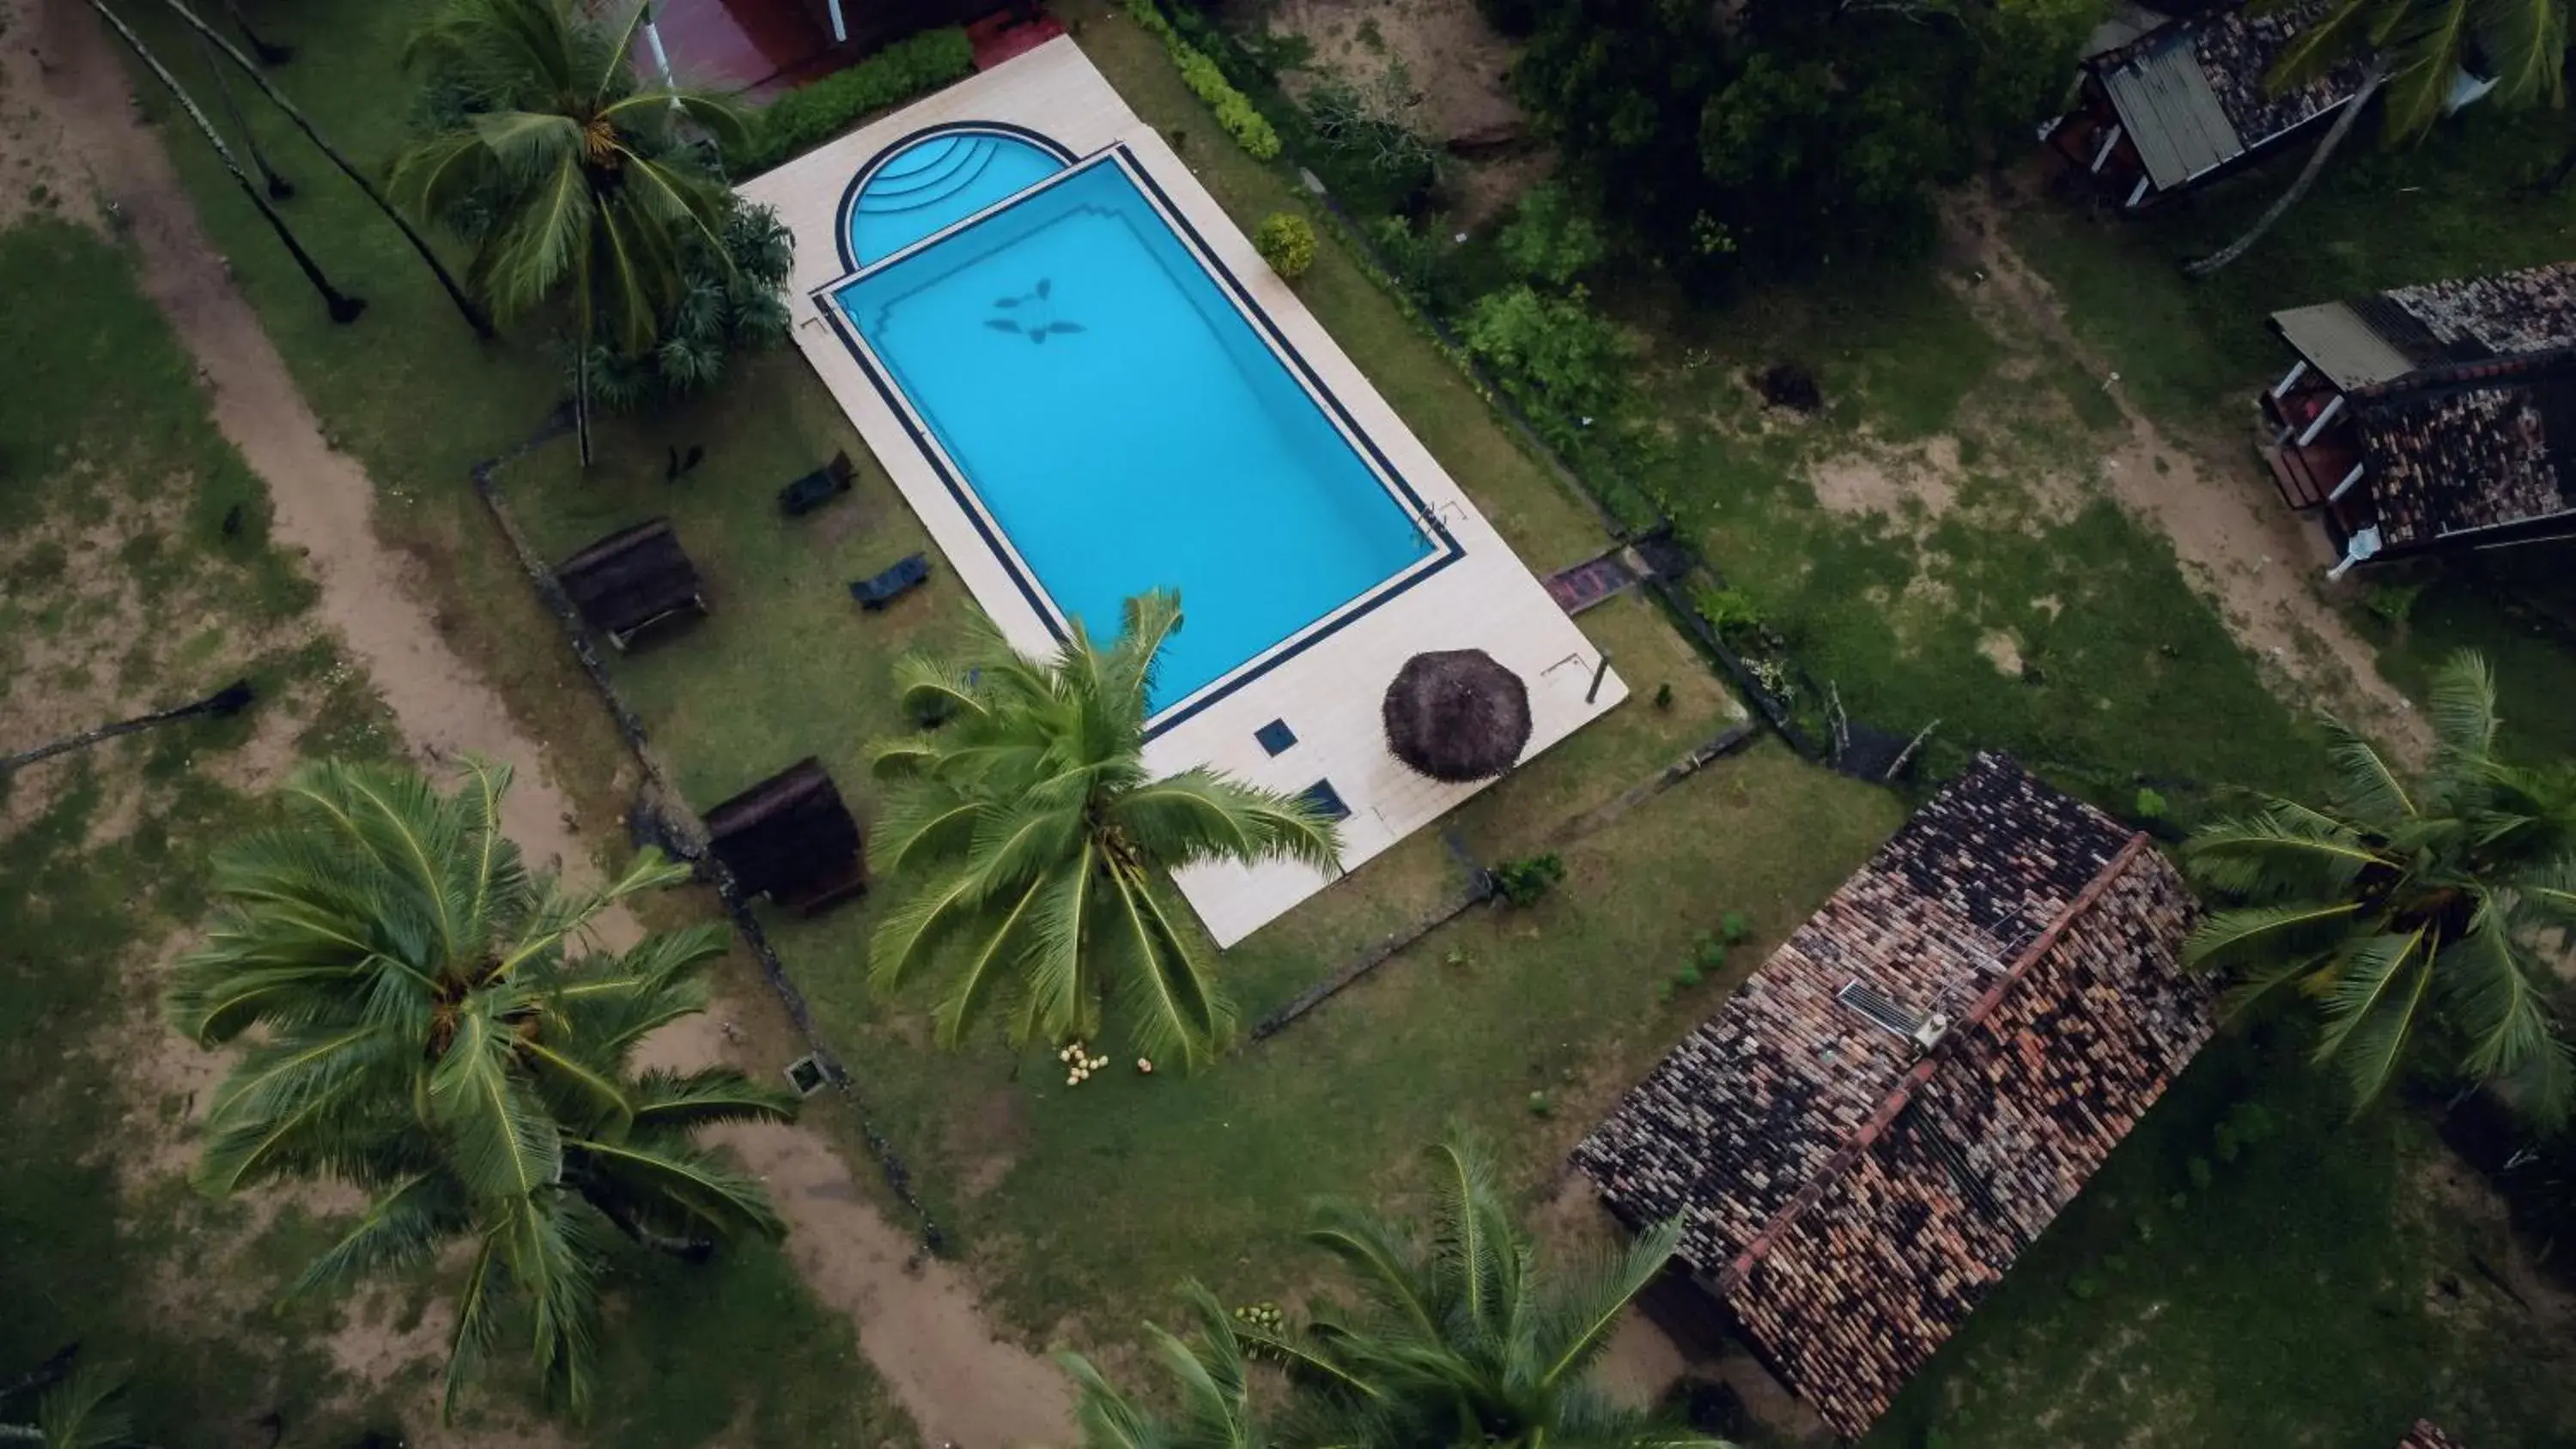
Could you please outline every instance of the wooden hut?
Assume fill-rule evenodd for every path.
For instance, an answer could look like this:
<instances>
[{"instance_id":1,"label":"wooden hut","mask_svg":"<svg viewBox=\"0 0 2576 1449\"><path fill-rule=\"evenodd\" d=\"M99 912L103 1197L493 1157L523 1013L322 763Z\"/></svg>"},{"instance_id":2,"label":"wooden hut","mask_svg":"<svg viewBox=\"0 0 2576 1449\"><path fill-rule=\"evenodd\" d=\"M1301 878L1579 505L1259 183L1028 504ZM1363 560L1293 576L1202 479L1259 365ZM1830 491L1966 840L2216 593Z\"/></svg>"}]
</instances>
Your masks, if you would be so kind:
<instances>
[{"instance_id":1,"label":"wooden hut","mask_svg":"<svg viewBox=\"0 0 2576 1449\"><path fill-rule=\"evenodd\" d=\"M864 892L865 870L860 830L830 777L815 758L808 757L716 806L706 817L711 849L731 872L746 895L766 895L779 904L810 915Z\"/></svg>"},{"instance_id":2,"label":"wooden hut","mask_svg":"<svg viewBox=\"0 0 2576 1449\"><path fill-rule=\"evenodd\" d=\"M2400 287L2357 299L2298 307L2274 313L2270 321L2297 359L2257 403L2269 437L2261 449L2286 503L2319 517L2336 549L2355 562L2576 538L2576 263L2561 262L2514 272Z\"/></svg>"},{"instance_id":3,"label":"wooden hut","mask_svg":"<svg viewBox=\"0 0 2576 1449\"><path fill-rule=\"evenodd\" d=\"M681 615L706 612L700 575L681 547L668 518L659 518L610 534L565 560L555 571L556 580L589 625L602 633L622 652L643 629Z\"/></svg>"}]
</instances>

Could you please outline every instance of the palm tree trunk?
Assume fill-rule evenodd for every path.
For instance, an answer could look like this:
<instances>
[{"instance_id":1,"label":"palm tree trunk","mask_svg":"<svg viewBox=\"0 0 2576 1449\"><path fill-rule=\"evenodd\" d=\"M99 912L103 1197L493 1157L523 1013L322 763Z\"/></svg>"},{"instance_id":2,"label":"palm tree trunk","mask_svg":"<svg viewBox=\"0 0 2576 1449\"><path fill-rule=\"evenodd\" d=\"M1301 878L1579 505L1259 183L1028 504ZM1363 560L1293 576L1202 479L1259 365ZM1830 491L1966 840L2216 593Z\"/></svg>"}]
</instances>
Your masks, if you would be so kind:
<instances>
[{"instance_id":1,"label":"palm tree trunk","mask_svg":"<svg viewBox=\"0 0 2576 1449\"><path fill-rule=\"evenodd\" d=\"M294 53L293 47L267 41L255 31L236 0L220 0L235 25L250 43L262 65L281 65L291 59Z\"/></svg>"},{"instance_id":2,"label":"palm tree trunk","mask_svg":"<svg viewBox=\"0 0 2576 1449\"><path fill-rule=\"evenodd\" d=\"M181 0L166 0L169 9L206 39L257 85L262 92L401 232L450 297L452 302L480 339L491 341L497 336L489 317L439 258L428 241L381 193L364 171L331 145L298 107L279 91L252 61L191 11Z\"/></svg>"},{"instance_id":3,"label":"palm tree trunk","mask_svg":"<svg viewBox=\"0 0 2576 1449\"><path fill-rule=\"evenodd\" d=\"M2247 232L2214 254L2183 264L2182 274L2197 281L2243 257L2313 186L2328 160L2342 145L2385 80L2384 64L2375 57L2366 68L2361 88L2345 106L2289 188L2268 207Z\"/></svg>"},{"instance_id":4,"label":"palm tree trunk","mask_svg":"<svg viewBox=\"0 0 2576 1449\"><path fill-rule=\"evenodd\" d=\"M353 322L364 312L365 300L344 294L333 285L262 192L243 171L232 152L191 97L129 27L100 0L89 0L91 8L105 20L178 102L217 153L223 165L266 220L325 303L332 322L344 324Z\"/></svg>"},{"instance_id":5,"label":"palm tree trunk","mask_svg":"<svg viewBox=\"0 0 2576 1449\"><path fill-rule=\"evenodd\" d=\"M202 32L197 36L198 48L215 82L221 104L231 124L243 140L254 166L260 173L270 199L281 201L291 198L295 192L293 185L269 163L256 137L239 108L229 83L206 36Z\"/></svg>"}]
</instances>

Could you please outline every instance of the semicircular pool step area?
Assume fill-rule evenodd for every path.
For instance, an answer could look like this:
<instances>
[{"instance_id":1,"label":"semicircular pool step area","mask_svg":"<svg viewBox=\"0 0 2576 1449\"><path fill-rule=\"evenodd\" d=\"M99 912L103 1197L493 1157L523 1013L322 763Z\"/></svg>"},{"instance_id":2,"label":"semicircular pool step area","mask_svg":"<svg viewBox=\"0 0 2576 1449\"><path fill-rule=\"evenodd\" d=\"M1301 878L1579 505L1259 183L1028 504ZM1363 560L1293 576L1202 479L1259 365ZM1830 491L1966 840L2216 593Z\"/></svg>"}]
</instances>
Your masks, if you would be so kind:
<instances>
[{"instance_id":1,"label":"semicircular pool step area","mask_svg":"<svg viewBox=\"0 0 2576 1449\"><path fill-rule=\"evenodd\" d=\"M896 165L912 162L914 151L907 151L872 177L860 196L860 207L871 211L899 210L942 199L973 179L992 160L996 149L992 138L980 136L946 138L914 150L935 151L915 164Z\"/></svg>"},{"instance_id":2,"label":"semicircular pool step area","mask_svg":"<svg viewBox=\"0 0 2576 1449\"><path fill-rule=\"evenodd\" d=\"M849 220L851 257L860 266L879 260L1011 196L1062 169L1065 163L1042 147L1016 137L988 132L966 132L923 138L890 157L871 174L852 205Z\"/></svg>"}]
</instances>

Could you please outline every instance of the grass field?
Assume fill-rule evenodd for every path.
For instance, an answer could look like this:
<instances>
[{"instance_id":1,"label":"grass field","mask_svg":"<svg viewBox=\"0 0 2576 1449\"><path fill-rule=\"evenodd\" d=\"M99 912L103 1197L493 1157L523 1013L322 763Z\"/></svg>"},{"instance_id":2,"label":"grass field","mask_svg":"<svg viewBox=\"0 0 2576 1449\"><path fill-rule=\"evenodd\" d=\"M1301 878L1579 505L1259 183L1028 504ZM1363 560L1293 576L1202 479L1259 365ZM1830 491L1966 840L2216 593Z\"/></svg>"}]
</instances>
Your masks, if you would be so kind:
<instances>
[{"instance_id":1,"label":"grass field","mask_svg":"<svg viewBox=\"0 0 2576 1449\"><path fill-rule=\"evenodd\" d=\"M291 1446L337 1449L366 1429L424 1429L426 1363L378 1380L350 1372L329 1351L341 1305L275 1296L337 1227L292 1201L208 1202L185 1185L187 1112L211 1074L157 1022L155 971L204 913L206 852L259 808L247 794L299 757L385 758L393 743L364 678L351 672L312 619L313 587L267 540L265 492L208 422L190 363L134 283L130 259L91 233L54 220L0 230L0 352L22 361L0 403L0 748L205 694L239 674L255 682L262 702L245 716L140 735L0 778L0 1092L12 1104L0 1131L8 1188L0 1194L0 1375L15 1375L68 1342L131 1371L138 1432L157 1444L215 1442L275 1411ZM686 1270L636 1252L611 1255L617 1318L652 1331L608 1335L596 1443L670 1449L707 1443L874 1446L908 1440L840 1317L819 1311L776 1250L760 1247L712 1270ZM475 1401L467 1420L514 1438L533 1406L505 1385Z\"/></svg>"},{"instance_id":2,"label":"grass field","mask_svg":"<svg viewBox=\"0 0 2576 1449\"><path fill-rule=\"evenodd\" d=\"M2576 255L2576 190L2537 196L2530 186L2566 146L2564 117L2548 111L2515 113L2480 107L2465 111L2413 148L2386 152L2358 135L2309 196L2248 256L2200 283L2183 279L2175 264L2231 240L2285 183L2304 155L2294 154L2133 223L2094 219L2072 206L2033 206L2013 217L2014 242L2054 283L2078 335L2120 373L2123 387L2140 406L2183 436L2238 437L2253 395L2287 368L2290 355L2267 325L2271 311L2399 286L2531 266ZM2528 750L2564 751L2576 735L2576 593L2542 555L2566 553L2566 545L2545 545L2400 570L2391 581L2426 585L2403 642L2391 639L2382 668L2412 689L2441 655L2461 646L2486 650L2500 669L2510 742ZM2554 606L2556 627L2534 627L2532 602Z\"/></svg>"},{"instance_id":3,"label":"grass field","mask_svg":"<svg viewBox=\"0 0 2576 1449\"><path fill-rule=\"evenodd\" d=\"M1763 748L1726 762L1565 849L1572 878L1527 913L1476 913L1444 929L1314 1016L1194 1082L1108 1073L1078 1094L992 1043L953 1058L929 1054L917 1013L870 1000L859 949L873 903L816 923L778 922L781 950L1010 1323L1030 1336L1124 1341L1186 1273L1233 1297L1290 1297L1312 1266L1289 1246L1309 1192L1403 1190L1410 1151L1455 1117L1501 1137L1523 1182L1540 1180L1599 1109L1894 826L1901 803ZM2109 795L2135 771L2216 781L2299 782L2314 770L2308 738L2186 584L2164 542L2099 506L2059 511L2048 478L2081 457L2106 420L2078 388L2047 404L1997 405L2008 357L1937 280L1915 274L1698 316L1650 358L1646 386L1677 427L1657 485L1859 715L1898 728L1942 716L1944 751L2008 744ZM2212 1053L1908 1396L1878 1444L2020 1445L2047 1413L2061 1443L2375 1444L2395 1438L2391 1410L2451 1412L2473 1442L2546 1444L2568 1433L2563 1392L2543 1376L2514 1377L2487 1329L2448 1317L2419 1291L2462 1261L2465 1227L2428 1224L2405 1167L2423 1153L2421 1129L2397 1116L2346 1129L2285 1044ZM549 551L651 513L671 513L713 584L714 617L617 667L688 795L702 805L810 751L851 783L860 746L894 723L882 681L898 648L943 637L964 608L945 577L886 616L855 617L838 585L922 544L918 526L872 466L851 498L793 527L774 518L769 491L855 438L792 355L750 362L719 395L641 428L611 428L608 464L581 477L556 446L510 466L504 486ZM614 744L465 493L464 468L523 437L559 390L532 336L483 352L362 204L316 184L296 213L377 307L357 330L332 330L208 161L180 147L193 189L320 413L391 491L387 527L430 560L459 644L481 659L594 804L613 800ZM1537 569L1593 547L1584 512L1494 426L1474 393L1335 247L1300 285L1310 307ZM1669 715L1635 703L1484 796L1453 823L1480 858L1522 853L1706 733L1719 699L1656 615L1627 602L1584 616L1643 695L1668 678L1682 697ZM1226 978L1254 1014L1437 900L1457 879L1438 840L1420 837L1227 957ZM402 134L391 60L409 14L276 0L261 15L307 49L284 80L361 157L383 158ZM1170 131L1216 196L1245 221L1297 200L1289 178L1227 147L1156 48L1103 4L1062 6L1131 106ZM1945 519L1847 516L1818 506L1800 471L1849 446L1917 446L1963 425L1964 504ZM639 1341L626 1365L683 1406L639 1397L628 1432L686 1434L719 1420L697 1377L770 1373L756 1330L697 1349ZM1729 371L1794 343L1822 369L1837 410L1805 434L1748 435ZM2267 1103L2282 1132L2197 1188L2189 1162L2240 1093ZM1724 978L1661 999L1693 936L1736 907L1759 927ZM751 1419L788 1427L827 1389L821 1363L794 1360ZM712 1288L711 1324L771 1285L757 1269ZM679 485L661 480L665 446L703 443L707 462ZM2007 680L1983 651L2001 631L2040 667ZM2429 595L2400 654L2455 626ZM2404 1365L2356 1392L2352 1365Z\"/></svg>"}]
</instances>

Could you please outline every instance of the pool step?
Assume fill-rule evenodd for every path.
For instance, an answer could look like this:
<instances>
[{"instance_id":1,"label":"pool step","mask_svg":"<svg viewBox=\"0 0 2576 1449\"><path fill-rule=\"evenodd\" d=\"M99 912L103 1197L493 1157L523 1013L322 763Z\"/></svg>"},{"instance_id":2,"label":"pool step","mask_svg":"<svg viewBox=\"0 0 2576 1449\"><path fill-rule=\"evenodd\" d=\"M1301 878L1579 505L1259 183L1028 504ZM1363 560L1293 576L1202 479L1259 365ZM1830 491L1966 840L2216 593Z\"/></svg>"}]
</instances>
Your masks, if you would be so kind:
<instances>
[{"instance_id":1,"label":"pool step","mask_svg":"<svg viewBox=\"0 0 2576 1449\"><path fill-rule=\"evenodd\" d=\"M883 178L873 179L860 197L857 209L873 214L900 213L942 203L976 184L1000 150L990 139L980 139L971 147L959 147L960 157L928 179L888 188L878 184Z\"/></svg>"}]
</instances>

